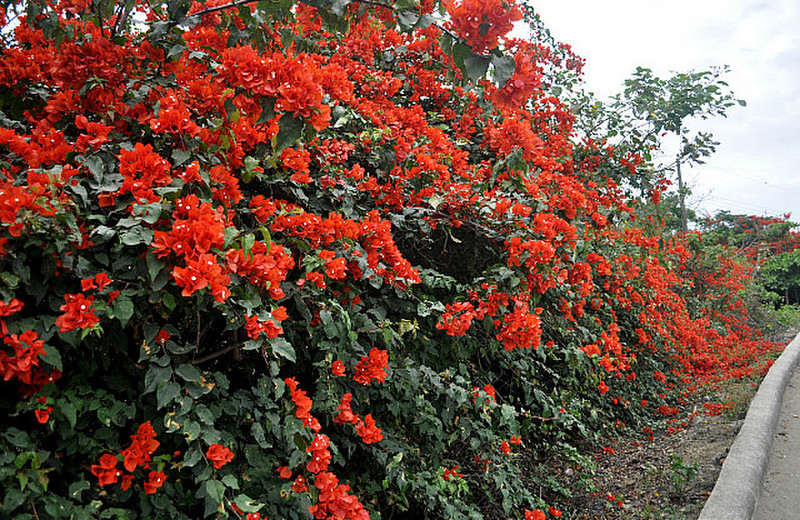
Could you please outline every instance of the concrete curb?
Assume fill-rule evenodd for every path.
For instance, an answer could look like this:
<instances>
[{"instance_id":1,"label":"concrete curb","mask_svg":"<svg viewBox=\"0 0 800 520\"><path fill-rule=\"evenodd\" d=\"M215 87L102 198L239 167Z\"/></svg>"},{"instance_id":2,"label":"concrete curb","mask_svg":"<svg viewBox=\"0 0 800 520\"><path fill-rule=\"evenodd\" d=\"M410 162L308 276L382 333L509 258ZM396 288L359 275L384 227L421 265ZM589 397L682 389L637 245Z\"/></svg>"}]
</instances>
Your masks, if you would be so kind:
<instances>
[{"instance_id":1,"label":"concrete curb","mask_svg":"<svg viewBox=\"0 0 800 520\"><path fill-rule=\"evenodd\" d=\"M767 373L750 405L743 425L725 461L715 486L700 515L697 520L750 520L755 511L757 502L761 494L763 478L766 468L782 405L784 390L800 358L800 334L798 334L784 350Z\"/></svg>"}]
</instances>

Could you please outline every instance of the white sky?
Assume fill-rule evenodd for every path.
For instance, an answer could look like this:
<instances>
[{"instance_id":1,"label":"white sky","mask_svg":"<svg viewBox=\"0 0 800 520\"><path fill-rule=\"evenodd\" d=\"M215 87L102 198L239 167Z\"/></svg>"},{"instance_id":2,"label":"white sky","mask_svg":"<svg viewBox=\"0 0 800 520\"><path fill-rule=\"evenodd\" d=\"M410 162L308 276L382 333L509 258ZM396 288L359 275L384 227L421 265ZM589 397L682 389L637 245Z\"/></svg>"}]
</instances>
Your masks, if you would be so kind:
<instances>
[{"instance_id":1,"label":"white sky","mask_svg":"<svg viewBox=\"0 0 800 520\"><path fill-rule=\"evenodd\" d=\"M604 99L622 90L624 81L639 66L650 68L661 77L668 77L673 72L704 70L716 65L729 65L732 71L724 77L738 98L746 100L748 106L729 109L728 117L696 122L691 129L711 132L720 144L705 164L684 169L684 175L694 193L688 204L700 214L728 210L735 214L778 215L791 212L794 222L800 221L800 0L605 0L529 0L555 38L572 46L573 50L586 59L584 71L587 88Z\"/></svg>"}]
</instances>

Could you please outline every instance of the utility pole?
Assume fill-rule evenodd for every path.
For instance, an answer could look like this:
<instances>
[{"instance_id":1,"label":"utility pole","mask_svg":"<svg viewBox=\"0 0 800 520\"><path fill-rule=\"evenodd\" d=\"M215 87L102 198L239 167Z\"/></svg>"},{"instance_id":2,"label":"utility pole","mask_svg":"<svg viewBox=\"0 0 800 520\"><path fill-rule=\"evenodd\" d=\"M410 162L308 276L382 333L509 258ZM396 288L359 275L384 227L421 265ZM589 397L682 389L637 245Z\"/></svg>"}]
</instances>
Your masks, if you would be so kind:
<instances>
[{"instance_id":1,"label":"utility pole","mask_svg":"<svg viewBox=\"0 0 800 520\"><path fill-rule=\"evenodd\" d=\"M681 225L682 233L685 235L688 229L686 209L685 204L684 191L681 170L680 166L681 162L681 155L679 152L676 162L676 166L678 182L679 196L681 216Z\"/></svg>"}]
</instances>

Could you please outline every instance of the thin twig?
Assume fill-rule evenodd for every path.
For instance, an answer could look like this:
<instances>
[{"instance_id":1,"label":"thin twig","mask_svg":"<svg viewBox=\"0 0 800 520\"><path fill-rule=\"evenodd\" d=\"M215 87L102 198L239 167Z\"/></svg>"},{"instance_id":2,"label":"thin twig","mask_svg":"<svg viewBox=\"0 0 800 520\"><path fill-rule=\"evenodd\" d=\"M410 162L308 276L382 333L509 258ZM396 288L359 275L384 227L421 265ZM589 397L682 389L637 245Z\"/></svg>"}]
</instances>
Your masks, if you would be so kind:
<instances>
[{"instance_id":1,"label":"thin twig","mask_svg":"<svg viewBox=\"0 0 800 520\"><path fill-rule=\"evenodd\" d=\"M197 365L210 360L214 359L223 355L244 345L244 342L238 342L230 345L221 350L217 351L198 359L192 361L193 365Z\"/></svg>"},{"instance_id":2,"label":"thin twig","mask_svg":"<svg viewBox=\"0 0 800 520\"><path fill-rule=\"evenodd\" d=\"M30 502L33 511L34 517L37 519L35 520L39 520L40 518L38 515L34 501L33 502L32 498L29 498Z\"/></svg>"},{"instance_id":3,"label":"thin twig","mask_svg":"<svg viewBox=\"0 0 800 520\"><path fill-rule=\"evenodd\" d=\"M223 5L205 9L187 16L192 17L199 16L216 12L224 10L230 8L245 5L252 3L256 3L261 0L241 0Z\"/></svg>"}]
</instances>

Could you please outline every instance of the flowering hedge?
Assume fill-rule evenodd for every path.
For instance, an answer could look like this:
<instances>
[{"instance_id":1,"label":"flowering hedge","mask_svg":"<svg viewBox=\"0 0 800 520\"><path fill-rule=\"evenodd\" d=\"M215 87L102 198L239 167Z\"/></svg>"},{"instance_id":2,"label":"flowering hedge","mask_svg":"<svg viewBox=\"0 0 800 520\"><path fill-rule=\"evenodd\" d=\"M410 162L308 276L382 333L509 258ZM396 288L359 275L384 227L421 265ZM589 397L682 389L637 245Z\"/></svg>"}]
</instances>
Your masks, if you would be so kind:
<instances>
[{"instance_id":1,"label":"flowering hedge","mask_svg":"<svg viewBox=\"0 0 800 520\"><path fill-rule=\"evenodd\" d=\"M234 2L5 1L0 16L4 29L0 68L0 353L0 477L3 515L18 518L282 518L540 518L560 516L569 504L545 502L538 490L559 488L550 475L529 471L537 456L569 454L571 442L671 414L680 384L744 371L770 347L747 327L734 285L748 276L706 279L720 306L691 309L686 303L697 254L637 216L615 177L637 168L629 155L619 161L604 145L575 138L574 117L555 94L572 83L582 61L545 36L530 42L503 36L525 11L511 2L352 2L339 0Z\"/></svg>"}]
</instances>

